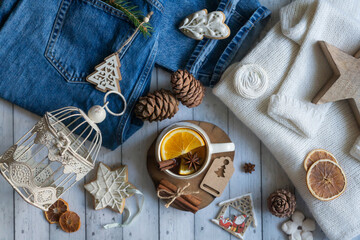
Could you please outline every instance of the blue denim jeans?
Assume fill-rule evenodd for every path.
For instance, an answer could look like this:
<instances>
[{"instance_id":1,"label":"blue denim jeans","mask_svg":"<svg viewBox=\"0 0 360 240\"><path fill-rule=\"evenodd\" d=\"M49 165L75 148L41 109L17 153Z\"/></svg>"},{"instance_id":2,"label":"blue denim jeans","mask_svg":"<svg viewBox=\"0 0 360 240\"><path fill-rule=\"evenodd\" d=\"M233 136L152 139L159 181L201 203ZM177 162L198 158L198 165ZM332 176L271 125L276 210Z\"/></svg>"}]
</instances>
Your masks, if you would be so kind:
<instances>
[{"instance_id":1,"label":"blue denim jeans","mask_svg":"<svg viewBox=\"0 0 360 240\"><path fill-rule=\"evenodd\" d=\"M56 0L44 2L39 0L1 0L0 8L0 97L39 115L52 110L66 106L75 106L87 111L92 105L102 105L104 94L87 83L85 79L104 58L116 51L135 29L125 15L120 11L99 0ZM108 116L105 121L99 124L103 137L103 146L114 149L121 144L139 129L143 123L135 117L132 111L137 99L148 92L150 83L151 73L155 63L169 70L176 70L180 68L187 68L207 86L213 86L218 80L221 74L231 62L244 56L269 16L270 12L255 0L223 0L219 2L212 0L185 0L180 2L173 0L132 0L145 15L150 11L154 12L150 22L154 29L150 38L139 33L120 53L122 81L120 81L121 90L128 104L125 114L120 117ZM205 8L212 11L217 9L223 11L227 17L226 21L232 32L231 36L224 40L208 40L196 41L185 36L177 28L182 19L193 12ZM110 102L109 108L115 111L122 111L122 102L114 97Z\"/></svg>"}]
</instances>

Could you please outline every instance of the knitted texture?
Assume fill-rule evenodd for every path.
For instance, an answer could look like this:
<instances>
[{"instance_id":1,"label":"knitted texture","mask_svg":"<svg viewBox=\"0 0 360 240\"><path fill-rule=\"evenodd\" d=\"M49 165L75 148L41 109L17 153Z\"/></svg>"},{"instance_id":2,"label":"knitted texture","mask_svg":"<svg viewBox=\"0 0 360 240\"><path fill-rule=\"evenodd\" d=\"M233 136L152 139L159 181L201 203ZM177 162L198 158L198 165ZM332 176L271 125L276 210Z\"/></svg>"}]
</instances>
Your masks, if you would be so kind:
<instances>
[{"instance_id":1,"label":"knitted texture","mask_svg":"<svg viewBox=\"0 0 360 240\"><path fill-rule=\"evenodd\" d=\"M308 4L309 1L299 1L284 8L280 12L281 21L280 25L282 32L281 38L289 38L297 48L297 55L287 75L285 80L277 94L277 101L271 101L269 108L269 115L282 124L302 135L308 137L315 137L320 126L331 104L316 105L310 103L312 99L318 91L331 77L333 73L329 67L328 61L323 57L323 53L318 44L318 40L323 40L338 47L347 52L354 54L358 49L359 44L360 28L358 22L353 19L352 15L348 18L343 17L347 14L330 5L325 1L316 2L312 4ZM351 1L342 1L336 4L342 4L347 10L351 5ZM348 10L355 11L356 7ZM272 64L276 64L276 60L273 60Z\"/></svg>"},{"instance_id":2,"label":"knitted texture","mask_svg":"<svg viewBox=\"0 0 360 240\"><path fill-rule=\"evenodd\" d=\"M350 54L354 54L360 47L360 26L359 17L360 1L356 0L339 1L335 0L327 1L296 1L281 10L281 22L274 26L261 42L239 63L235 63L226 70L218 84L213 91L234 113L237 117L259 137L270 150L281 165L312 212L318 224L330 239L350 239L360 234L360 210L358 203L360 196L360 163L349 154L351 146L355 141L359 133L358 127L352 112L347 102L343 101L323 105L314 105L309 102L333 73L317 43L318 40L324 40ZM303 161L308 152L319 147L326 149L333 153L344 170L348 181L347 188L342 196L332 201L324 202L315 199L306 187L306 173L303 168ZM234 76L237 70L244 64L258 64L266 71L269 77L269 86L265 93L259 98L252 100L239 96L234 89ZM307 135L313 138L302 137Z\"/></svg>"}]
</instances>

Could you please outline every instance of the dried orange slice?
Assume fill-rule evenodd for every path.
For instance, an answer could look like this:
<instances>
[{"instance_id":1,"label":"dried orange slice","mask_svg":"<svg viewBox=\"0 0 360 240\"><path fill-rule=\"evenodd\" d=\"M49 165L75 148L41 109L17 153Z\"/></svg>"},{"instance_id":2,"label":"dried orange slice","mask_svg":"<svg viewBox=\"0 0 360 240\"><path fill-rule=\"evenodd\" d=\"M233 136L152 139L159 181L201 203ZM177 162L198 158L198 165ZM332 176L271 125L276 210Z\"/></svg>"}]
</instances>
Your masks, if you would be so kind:
<instances>
[{"instance_id":1,"label":"dried orange slice","mask_svg":"<svg viewBox=\"0 0 360 240\"><path fill-rule=\"evenodd\" d=\"M50 224L57 223L59 222L59 219L62 214L69 210L69 208L68 204L65 200L61 199L58 199L56 202L49 207L48 211L45 211L45 217Z\"/></svg>"},{"instance_id":2,"label":"dried orange slice","mask_svg":"<svg viewBox=\"0 0 360 240\"><path fill-rule=\"evenodd\" d=\"M308 154L304 160L304 167L306 172L312 164L317 161L323 159L328 159L336 163L338 163L334 155L331 153L323 149L315 149L308 153Z\"/></svg>"},{"instance_id":3,"label":"dried orange slice","mask_svg":"<svg viewBox=\"0 0 360 240\"><path fill-rule=\"evenodd\" d=\"M331 160L327 159L322 159L324 160L319 160L312 164L307 173L306 180L308 188L312 195L318 199L323 201L327 201L332 200L336 198L342 194L345 190L347 184L345 175L342 169L338 164Z\"/></svg>"},{"instance_id":4,"label":"dried orange slice","mask_svg":"<svg viewBox=\"0 0 360 240\"><path fill-rule=\"evenodd\" d=\"M63 231L70 233L75 232L79 230L81 225L80 217L76 213L71 211L67 211L60 216L59 223Z\"/></svg>"},{"instance_id":5,"label":"dried orange slice","mask_svg":"<svg viewBox=\"0 0 360 240\"><path fill-rule=\"evenodd\" d=\"M166 160L176 158L182 155L194 150L205 146L205 142L201 135L195 131L191 129L185 128L179 128L171 131L165 136L162 142L160 147L161 159Z\"/></svg>"}]
</instances>

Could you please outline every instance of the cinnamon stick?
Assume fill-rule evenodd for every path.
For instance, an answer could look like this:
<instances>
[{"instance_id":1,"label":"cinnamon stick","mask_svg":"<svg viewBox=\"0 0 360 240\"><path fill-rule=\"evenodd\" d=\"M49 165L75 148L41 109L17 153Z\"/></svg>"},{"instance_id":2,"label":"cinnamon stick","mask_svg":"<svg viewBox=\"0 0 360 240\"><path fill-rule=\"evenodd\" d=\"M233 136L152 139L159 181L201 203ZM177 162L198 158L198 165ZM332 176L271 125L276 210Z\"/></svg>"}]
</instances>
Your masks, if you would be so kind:
<instances>
[{"instance_id":1,"label":"cinnamon stick","mask_svg":"<svg viewBox=\"0 0 360 240\"><path fill-rule=\"evenodd\" d=\"M171 169L177 165L170 165L170 166L162 168L160 168L160 171L163 171Z\"/></svg>"},{"instance_id":2,"label":"cinnamon stick","mask_svg":"<svg viewBox=\"0 0 360 240\"><path fill-rule=\"evenodd\" d=\"M183 195L182 197L192 204L193 205L197 207L201 204L201 199L195 196L191 195ZM177 187L169 181L165 179L162 179L159 183L169 188L172 192L176 192L177 191Z\"/></svg>"},{"instance_id":3,"label":"cinnamon stick","mask_svg":"<svg viewBox=\"0 0 360 240\"><path fill-rule=\"evenodd\" d=\"M175 201L180 205L182 205L184 209L192 212L195 213L199 210L198 207L195 206L191 203L185 199L181 196L179 197L177 197ZM167 187L161 184L158 185L158 190L161 189L174 193L176 193ZM164 193L165 194L167 194L163 196L169 196L168 194Z\"/></svg>"},{"instance_id":4,"label":"cinnamon stick","mask_svg":"<svg viewBox=\"0 0 360 240\"><path fill-rule=\"evenodd\" d=\"M177 205L179 206L184 209L184 210L189 211L195 214L199 209L200 208L194 207L189 209L188 207L187 209L187 206L183 204L183 203L178 200L180 198L177 198L173 203L179 204Z\"/></svg>"},{"instance_id":5,"label":"cinnamon stick","mask_svg":"<svg viewBox=\"0 0 360 240\"><path fill-rule=\"evenodd\" d=\"M178 207L180 209L187 211L189 211L195 214L199 209L188 202L182 198L181 197L177 197L171 205ZM170 194L164 193L163 192L163 196L170 196Z\"/></svg>"},{"instance_id":6,"label":"cinnamon stick","mask_svg":"<svg viewBox=\"0 0 360 240\"><path fill-rule=\"evenodd\" d=\"M164 171L172 168L176 166L177 164L177 160L175 159L168 159L170 160L160 161L158 164L159 169L162 171Z\"/></svg>"},{"instance_id":7,"label":"cinnamon stick","mask_svg":"<svg viewBox=\"0 0 360 240\"><path fill-rule=\"evenodd\" d=\"M178 209L186 211L189 211L195 214L199 209L195 208L197 209L191 210L186 208L186 206L185 206L178 201L176 200L171 204Z\"/></svg>"}]
</instances>

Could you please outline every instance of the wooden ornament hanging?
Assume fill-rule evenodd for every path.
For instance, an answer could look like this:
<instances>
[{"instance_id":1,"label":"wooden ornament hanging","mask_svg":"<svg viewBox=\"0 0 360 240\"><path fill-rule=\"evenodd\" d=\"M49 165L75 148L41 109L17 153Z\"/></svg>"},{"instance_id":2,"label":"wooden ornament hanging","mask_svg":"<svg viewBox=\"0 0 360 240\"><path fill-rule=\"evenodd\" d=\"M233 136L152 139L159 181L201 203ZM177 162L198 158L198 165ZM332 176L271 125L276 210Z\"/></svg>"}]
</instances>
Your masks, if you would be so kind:
<instances>
[{"instance_id":1,"label":"wooden ornament hanging","mask_svg":"<svg viewBox=\"0 0 360 240\"><path fill-rule=\"evenodd\" d=\"M329 44L321 40L319 43L332 69L334 74L333 76L318 93L312 102L316 104L320 104L329 102L333 102L345 99L348 99L351 107L353 111L359 126L360 126L360 56L360 50L353 56L352 56Z\"/></svg>"},{"instance_id":2,"label":"wooden ornament hanging","mask_svg":"<svg viewBox=\"0 0 360 240\"><path fill-rule=\"evenodd\" d=\"M95 85L97 90L104 92L110 91L114 91L121 92L120 85L119 81L122 80L120 69L121 63L120 64L119 54L126 45L129 44L139 30L143 25L143 24L148 23L153 12L150 12L144 19L142 23L138 26L134 32L122 45L116 52L112 54L105 58L103 62L95 66L95 71L86 77L87 81Z\"/></svg>"},{"instance_id":3,"label":"wooden ornament hanging","mask_svg":"<svg viewBox=\"0 0 360 240\"><path fill-rule=\"evenodd\" d=\"M121 92L120 87L119 81L122 79L120 71L120 66L121 66L119 58L118 53L116 52L105 58L103 62L96 66L94 72L87 76L86 80L91 83L95 85L98 90L103 92L110 91L116 91Z\"/></svg>"}]
</instances>

